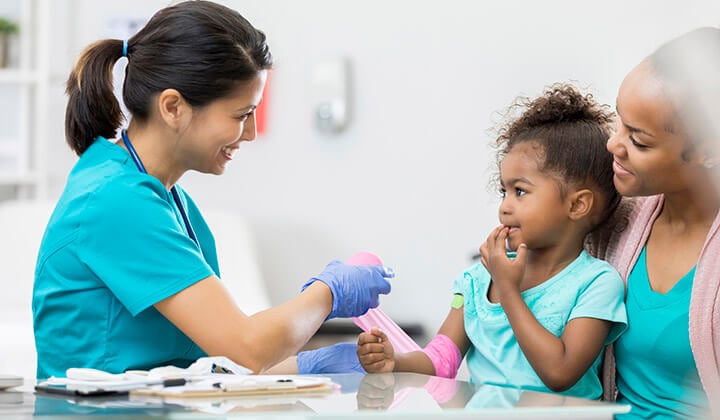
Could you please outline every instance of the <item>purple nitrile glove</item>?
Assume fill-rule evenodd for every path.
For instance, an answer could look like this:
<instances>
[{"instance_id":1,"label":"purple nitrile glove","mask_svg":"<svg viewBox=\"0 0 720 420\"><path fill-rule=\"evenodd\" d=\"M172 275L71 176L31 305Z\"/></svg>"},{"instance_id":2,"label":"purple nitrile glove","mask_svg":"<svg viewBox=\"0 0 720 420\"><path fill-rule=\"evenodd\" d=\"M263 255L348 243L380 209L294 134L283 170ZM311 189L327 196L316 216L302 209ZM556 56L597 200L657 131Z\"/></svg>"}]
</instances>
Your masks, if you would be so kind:
<instances>
[{"instance_id":1,"label":"purple nitrile glove","mask_svg":"<svg viewBox=\"0 0 720 420\"><path fill-rule=\"evenodd\" d=\"M359 362L356 350L357 345L354 343L338 343L338 344L298 353L297 357L298 371L299 374L321 374L338 373L365 372Z\"/></svg>"},{"instance_id":2,"label":"purple nitrile glove","mask_svg":"<svg viewBox=\"0 0 720 420\"><path fill-rule=\"evenodd\" d=\"M333 303L332 310L327 319L342 317L352 317L359 316L367 312L371 308L379 306L379 294L386 294L390 292L391 286L387 278L395 277L392 269L382 266L356 266L348 265L340 261L334 260L329 263L321 273L304 284L302 291L315 281L322 281L330 288L333 296Z\"/></svg>"}]
</instances>

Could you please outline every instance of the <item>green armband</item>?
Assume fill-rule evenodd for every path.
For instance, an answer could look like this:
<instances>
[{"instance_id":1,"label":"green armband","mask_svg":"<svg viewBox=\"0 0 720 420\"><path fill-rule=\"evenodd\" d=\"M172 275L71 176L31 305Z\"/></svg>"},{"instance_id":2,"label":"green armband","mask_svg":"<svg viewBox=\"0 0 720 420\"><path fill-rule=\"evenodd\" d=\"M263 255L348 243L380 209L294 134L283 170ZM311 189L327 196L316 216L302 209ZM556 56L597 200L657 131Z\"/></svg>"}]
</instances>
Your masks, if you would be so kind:
<instances>
[{"instance_id":1,"label":"green armband","mask_svg":"<svg viewBox=\"0 0 720 420\"><path fill-rule=\"evenodd\" d=\"M451 303L451 307L454 309L458 309L464 306L464 296L460 294L455 294Z\"/></svg>"}]
</instances>

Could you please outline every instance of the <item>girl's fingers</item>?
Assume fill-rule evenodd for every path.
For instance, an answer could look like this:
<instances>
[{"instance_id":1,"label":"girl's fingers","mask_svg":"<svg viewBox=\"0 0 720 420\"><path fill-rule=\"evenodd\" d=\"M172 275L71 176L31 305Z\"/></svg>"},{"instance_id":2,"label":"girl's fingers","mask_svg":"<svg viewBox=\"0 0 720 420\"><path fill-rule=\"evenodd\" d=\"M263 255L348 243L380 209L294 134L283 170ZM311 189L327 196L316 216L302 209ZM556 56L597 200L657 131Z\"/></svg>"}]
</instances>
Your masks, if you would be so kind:
<instances>
[{"instance_id":1,"label":"girl's fingers","mask_svg":"<svg viewBox=\"0 0 720 420\"><path fill-rule=\"evenodd\" d=\"M500 230L504 227L502 226L498 226L491 231L485 243L485 245L488 250L492 250L494 247L495 242ZM482 246L481 249L482 251Z\"/></svg>"},{"instance_id":2,"label":"girl's fingers","mask_svg":"<svg viewBox=\"0 0 720 420\"><path fill-rule=\"evenodd\" d=\"M495 239L493 246L494 251L499 252L505 253L506 244L506 240L508 235L508 228L504 226L501 226Z\"/></svg>"},{"instance_id":3,"label":"girl's fingers","mask_svg":"<svg viewBox=\"0 0 720 420\"><path fill-rule=\"evenodd\" d=\"M373 335L369 333L363 332L358 337L358 343L357 343L359 347L371 343L375 343L377 342L377 338Z\"/></svg>"},{"instance_id":4,"label":"girl's fingers","mask_svg":"<svg viewBox=\"0 0 720 420\"><path fill-rule=\"evenodd\" d=\"M376 337L378 343L379 342L387 342L388 340L387 335L380 329L376 327L372 327L374 328L371 328L371 334Z\"/></svg>"},{"instance_id":5,"label":"girl's fingers","mask_svg":"<svg viewBox=\"0 0 720 420\"><path fill-rule=\"evenodd\" d=\"M488 248L487 243L484 243L480 246L479 251L480 255L482 261L482 259L487 260L488 252Z\"/></svg>"},{"instance_id":6,"label":"girl's fingers","mask_svg":"<svg viewBox=\"0 0 720 420\"><path fill-rule=\"evenodd\" d=\"M527 247L524 243L519 245L517 251L515 261L516 265L517 264L525 265L527 256Z\"/></svg>"},{"instance_id":7,"label":"girl's fingers","mask_svg":"<svg viewBox=\"0 0 720 420\"><path fill-rule=\"evenodd\" d=\"M367 343L369 344L358 345L357 350L357 354L362 357L366 357L373 354L384 354L384 348L383 344L379 343Z\"/></svg>"}]
</instances>

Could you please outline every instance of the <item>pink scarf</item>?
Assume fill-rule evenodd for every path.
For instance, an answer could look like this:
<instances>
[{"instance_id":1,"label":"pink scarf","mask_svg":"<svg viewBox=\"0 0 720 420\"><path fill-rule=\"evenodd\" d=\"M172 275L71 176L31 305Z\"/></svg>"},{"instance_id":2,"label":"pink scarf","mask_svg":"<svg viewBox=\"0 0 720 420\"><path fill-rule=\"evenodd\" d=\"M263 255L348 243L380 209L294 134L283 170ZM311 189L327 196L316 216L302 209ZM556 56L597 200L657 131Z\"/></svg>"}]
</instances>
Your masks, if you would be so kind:
<instances>
[{"instance_id":1,"label":"pink scarf","mask_svg":"<svg viewBox=\"0 0 720 420\"><path fill-rule=\"evenodd\" d=\"M691 348L701 381L709 400L714 414L720 414L720 212L712 224L700 254L693 283L689 313L689 333ZM663 203L663 195L624 200L612 221L607 225L615 227L603 232L593 233L587 243L589 251L593 254L608 261L618 270L626 284L629 273L634 266L650 234L653 223L660 213ZM614 400L617 392L615 385L615 365L611 347L606 354L603 371L604 399Z\"/></svg>"}]
</instances>

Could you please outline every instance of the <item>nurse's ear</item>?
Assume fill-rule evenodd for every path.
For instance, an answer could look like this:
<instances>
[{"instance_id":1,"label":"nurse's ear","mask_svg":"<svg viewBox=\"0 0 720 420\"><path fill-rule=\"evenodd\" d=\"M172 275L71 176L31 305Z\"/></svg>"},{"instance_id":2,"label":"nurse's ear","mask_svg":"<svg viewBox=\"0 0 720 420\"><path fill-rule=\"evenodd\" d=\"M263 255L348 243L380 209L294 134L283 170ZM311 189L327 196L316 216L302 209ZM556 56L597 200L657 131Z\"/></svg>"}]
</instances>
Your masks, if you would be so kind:
<instances>
[{"instance_id":1,"label":"nurse's ear","mask_svg":"<svg viewBox=\"0 0 720 420\"><path fill-rule=\"evenodd\" d=\"M189 123L192 118L192 107L176 89L165 89L158 95L157 100L158 111L161 118L167 126L175 130L181 130Z\"/></svg>"}]
</instances>

